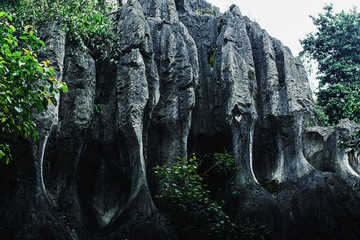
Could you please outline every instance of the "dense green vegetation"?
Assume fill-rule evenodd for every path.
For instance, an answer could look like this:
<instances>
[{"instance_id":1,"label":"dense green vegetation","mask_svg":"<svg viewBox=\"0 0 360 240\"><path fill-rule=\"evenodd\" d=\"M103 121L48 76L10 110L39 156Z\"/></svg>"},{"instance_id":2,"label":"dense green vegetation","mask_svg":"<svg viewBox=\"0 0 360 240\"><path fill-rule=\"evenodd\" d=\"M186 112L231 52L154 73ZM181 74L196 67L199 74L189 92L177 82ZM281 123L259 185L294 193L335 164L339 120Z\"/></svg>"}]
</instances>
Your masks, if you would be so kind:
<instances>
[{"instance_id":1,"label":"dense green vegetation","mask_svg":"<svg viewBox=\"0 0 360 240\"><path fill-rule=\"evenodd\" d=\"M32 117L34 111L43 111L51 104L57 104L55 96L58 92L65 93L67 89L65 84L54 79L54 72L49 61L39 62L37 56L44 48L44 42L39 39L35 28L52 21L61 21L61 28L66 34L67 45L74 45L89 53L97 60L116 62L120 54L120 36L115 34L116 28L113 19L118 16L119 10L103 1L86 1L70 0L66 1L48 0L8 0L0 2L0 113L0 132L4 134L25 137L32 136L35 141L38 137L36 125ZM10 146L3 141L0 145L0 159L9 164L12 158Z\"/></svg>"},{"instance_id":2,"label":"dense green vegetation","mask_svg":"<svg viewBox=\"0 0 360 240\"><path fill-rule=\"evenodd\" d=\"M116 61L120 54L120 35L116 35L116 26L113 18L118 17L120 10L111 5L107 4L103 0L95 1L89 1L69 0L65 1L51 0L19 0L15 3L10 5L6 4L0 5L0 9L5 10L10 12L14 19L14 25L21 27L25 25L32 25L39 26L47 22L56 21L61 21L62 31L66 31L67 44L73 44L78 46L84 51L88 51L95 59L102 60Z\"/></svg>"},{"instance_id":3,"label":"dense green vegetation","mask_svg":"<svg viewBox=\"0 0 360 240\"><path fill-rule=\"evenodd\" d=\"M207 14L209 14L215 16L218 14L218 10L214 9L211 9L208 8L204 9L197 9L197 10L200 15L201 16Z\"/></svg>"},{"instance_id":4,"label":"dense green vegetation","mask_svg":"<svg viewBox=\"0 0 360 240\"><path fill-rule=\"evenodd\" d=\"M319 66L318 78L320 82L315 109L318 116L318 123L325 125L336 125L341 119L348 118L360 124L360 46L360 16L356 9L347 12L333 13L333 5L326 5L324 8L324 13L318 15L318 17L312 17L314 23L317 27L318 32L314 34L308 34L306 38L301 41L304 49L301 54L303 57L316 60ZM354 135L348 138L342 139L339 145L350 149L350 153L360 152L360 131L357 131Z\"/></svg>"},{"instance_id":5,"label":"dense green vegetation","mask_svg":"<svg viewBox=\"0 0 360 240\"><path fill-rule=\"evenodd\" d=\"M211 172L224 173L229 178L237 172L242 171L241 167L237 166L234 159L231 155L227 154L216 153L213 158L212 165L200 174L199 166L199 162L195 155L189 159L178 159L177 163L161 166L156 166L155 172L159 180L160 190L157 196L160 211L166 216L174 229L176 234L182 239L264 239L267 233L264 226L259 226L249 221L245 224L241 225L235 224L224 209L225 201L218 198L208 189L212 187L204 183L203 176L210 174ZM238 188L231 188L232 194L238 194ZM223 189L220 189L220 195L224 195Z\"/></svg>"},{"instance_id":6,"label":"dense green vegetation","mask_svg":"<svg viewBox=\"0 0 360 240\"><path fill-rule=\"evenodd\" d=\"M35 141L38 136L35 124L32 117L34 110L43 111L50 104L57 104L55 94L61 92L66 92L67 89L65 84L54 79L54 71L49 65L49 61L38 62L37 53L45 44L37 37L35 28L31 25L27 25L21 30L15 28L12 24L12 18L7 12L0 12L0 111L0 132L17 136L27 137L31 135ZM11 159L10 147L6 142L0 145L0 160L4 160L8 164Z\"/></svg>"},{"instance_id":7,"label":"dense green vegetation","mask_svg":"<svg viewBox=\"0 0 360 240\"><path fill-rule=\"evenodd\" d=\"M317 104L319 109L325 113L319 115L322 116L321 122L327 125L333 125L338 124L339 120L347 117L355 121L359 121L359 110L358 106L360 95L359 96L360 73L360 50L359 46L360 42L360 30L359 13L354 9L348 12L334 13L332 5L328 5L324 7L324 13L319 14L318 17L311 17L318 31L314 34L310 33L300 42L303 46L302 56L316 60L319 66L318 79L320 80L319 91L317 94Z\"/></svg>"}]
</instances>

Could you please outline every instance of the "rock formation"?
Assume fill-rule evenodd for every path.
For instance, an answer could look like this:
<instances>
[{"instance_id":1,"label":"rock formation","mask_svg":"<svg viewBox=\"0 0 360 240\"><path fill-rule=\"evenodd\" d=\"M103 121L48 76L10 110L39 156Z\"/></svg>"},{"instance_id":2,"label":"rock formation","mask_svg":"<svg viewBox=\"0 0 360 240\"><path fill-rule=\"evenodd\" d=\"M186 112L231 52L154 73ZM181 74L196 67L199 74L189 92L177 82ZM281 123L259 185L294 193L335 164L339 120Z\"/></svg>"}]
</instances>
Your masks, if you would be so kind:
<instances>
[{"instance_id":1,"label":"rock formation","mask_svg":"<svg viewBox=\"0 0 360 240\"><path fill-rule=\"evenodd\" d=\"M305 127L311 116L313 102L307 76L300 60L292 56L291 51L242 14L237 6L218 16L208 14L200 15L196 9L214 8L203 0L129 0L122 7L118 28L122 35L122 55L118 65L94 61L90 55L67 44L64 34L59 34L59 22L52 22L42 27L39 31L47 46L44 58L51 60L57 77L68 84L69 94L58 96L60 105L35 116L40 134L40 141L28 143L13 139L15 160L10 166L1 166L0 209L0 235L4 239L167 239L172 236L171 228L155 207L152 190L157 188L152 167L170 162L193 152L201 154L229 151L246 171L237 175L237 182L241 184L251 179L253 187L242 189L243 193L231 200L236 217L240 221L248 216L269 227L271 239L356 239L360 237L359 165L356 155L348 156L346 149L339 148L337 142L344 136L348 136L355 127L348 122L343 122L335 128ZM277 191L265 190L268 183L273 184Z\"/></svg>"}]
</instances>

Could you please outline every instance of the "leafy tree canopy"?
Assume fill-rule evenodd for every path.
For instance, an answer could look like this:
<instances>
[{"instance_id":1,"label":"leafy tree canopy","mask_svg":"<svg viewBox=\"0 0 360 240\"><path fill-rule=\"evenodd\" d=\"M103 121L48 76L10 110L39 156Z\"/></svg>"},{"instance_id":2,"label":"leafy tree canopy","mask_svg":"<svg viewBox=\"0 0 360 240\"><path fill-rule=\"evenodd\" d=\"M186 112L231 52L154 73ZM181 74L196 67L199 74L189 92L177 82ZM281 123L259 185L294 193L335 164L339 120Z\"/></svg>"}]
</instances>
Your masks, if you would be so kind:
<instances>
[{"instance_id":1,"label":"leafy tree canopy","mask_svg":"<svg viewBox=\"0 0 360 240\"><path fill-rule=\"evenodd\" d=\"M359 82L360 78L360 50L359 46L360 42L360 35L359 16L358 12L354 9L347 13L343 11L339 13L333 13L333 5L328 5L324 7L325 13L317 15L319 18L311 17L318 30L315 34L312 33L308 34L306 38L300 41L303 47L302 55L308 54L319 63L320 82L321 86L328 84Z\"/></svg>"},{"instance_id":2,"label":"leafy tree canopy","mask_svg":"<svg viewBox=\"0 0 360 240\"><path fill-rule=\"evenodd\" d=\"M55 94L61 92L66 92L67 89L65 84L54 79L54 71L49 65L49 61L39 62L37 58L37 51L45 45L36 35L36 31L34 27L30 25L25 26L22 31L17 30L11 23L12 18L7 12L0 12L0 132L13 135L27 137L31 135L35 140L38 136L35 124L32 117L34 110L43 111L50 104L57 104ZM0 160L4 160L7 164L11 159L10 146L3 142L0 146Z\"/></svg>"},{"instance_id":3,"label":"leafy tree canopy","mask_svg":"<svg viewBox=\"0 0 360 240\"><path fill-rule=\"evenodd\" d=\"M72 0L63 1L55 0L5 0L0 2L0 125L0 133L25 137L32 136L35 140L38 136L32 116L34 110L41 111L47 108L48 104L56 104L55 94L67 91L66 85L53 78L54 72L48 61L38 62L37 54L45 44L37 38L35 27L50 21L61 21L61 31L65 31L67 44L76 46L83 50L88 52L97 60L112 62L116 63L120 53L120 35L116 35L116 26L112 18L117 17L120 10L108 4L103 0L86 1ZM2 141L0 147L0 159L8 163L11 159L10 146Z\"/></svg>"},{"instance_id":4,"label":"leafy tree canopy","mask_svg":"<svg viewBox=\"0 0 360 240\"><path fill-rule=\"evenodd\" d=\"M354 9L347 12L333 13L333 5L326 5L323 13L318 14L318 17L311 17L318 30L315 34L311 33L307 35L304 39L300 41L303 47L302 56L314 59L318 62L318 78L320 81L317 104L320 106L328 117L328 124L332 125L337 123L340 119L348 117L354 120L358 120L350 110L349 106L352 105L353 110L354 105L348 102L359 98L358 88L360 83L360 30L359 13Z\"/></svg>"},{"instance_id":5,"label":"leafy tree canopy","mask_svg":"<svg viewBox=\"0 0 360 240\"><path fill-rule=\"evenodd\" d=\"M90 1L72 0L61 1L57 0L6 0L14 4L0 3L0 11L2 9L10 12L14 19L14 25L22 27L29 24L40 25L47 22L57 20L61 20L62 29L66 34L67 43L79 46L84 51L88 51L96 60L105 60L116 61L120 54L120 35L116 35L116 25L112 18L117 17L120 10L114 6L106 3L104 0L94 0Z\"/></svg>"}]
</instances>

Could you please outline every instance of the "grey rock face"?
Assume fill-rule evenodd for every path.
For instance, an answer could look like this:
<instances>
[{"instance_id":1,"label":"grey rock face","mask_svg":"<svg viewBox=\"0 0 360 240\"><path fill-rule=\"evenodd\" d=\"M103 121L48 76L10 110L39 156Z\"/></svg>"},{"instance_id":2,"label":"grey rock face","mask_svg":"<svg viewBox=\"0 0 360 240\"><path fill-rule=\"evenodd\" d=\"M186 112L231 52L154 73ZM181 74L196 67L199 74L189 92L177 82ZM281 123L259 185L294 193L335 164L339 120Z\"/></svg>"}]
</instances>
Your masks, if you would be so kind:
<instances>
[{"instance_id":1,"label":"grey rock face","mask_svg":"<svg viewBox=\"0 0 360 240\"><path fill-rule=\"evenodd\" d=\"M59 220L49 199L48 191L45 186L44 159L48 142L49 136L55 131L59 121L59 107L50 106L47 110L41 113L35 113L34 118L39 128L39 140L30 145L15 139L8 139L15 152L14 157L18 162L12 166L3 168L1 174L5 184L1 191L1 213L4 218L1 223L1 236L5 239L71 239L71 230L62 224ZM39 29L39 33L47 45L46 49L43 56L39 56L41 59L45 57L52 62L56 77L62 81L64 70L65 46L65 34L58 34L60 26L59 22L47 23L43 28ZM59 95L55 97L59 100Z\"/></svg>"},{"instance_id":2,"label":"grey rock face","mask_svg":"<svg viewBox=\"0 0 360 240\"><path fill-rule=\"evenodd\" d=\"M306 73L299 59L292 56L290 50L242 14L238 7L217 16L209 14L200 15L196 9L214 8L204 0L130 0L123 4L117 30L122 33L122 54L118 65L105 62L95 62L90 55L66 43L64 34L58 34L59 23L48 23L40 32L47 46L43 58L51 60L57 77L68 84L69 94L58 96L60 105L35 116L40 131L40 141L29 144L12 139L16 144L14 164L0 171L0 178L4 184L0 189L0 235L10 239L167 239L173 237L171 229L154 204L157 185L152 166L167 164L194 152L203 155L227 151L233 154L236 162L244 168L245 173L237 173L236 180L241 187L241 195L230 198L229 204L234 210L234 217L240 221L248 216L266 224L272 232L271 239L325 239L332 234L336 238L356 239L360 236L358 220L360 215L358 187L360 169L357 157L338 147L337 140L352 133L355 126L345 121L333 128L304 128L312 112L312 99Z\"/></svg>"},{"instance_id":3,"label":"grey rock face","mask_svg":"<svg viewBox=\"0 0 360 240\"><path fill-rule=\"evenodd\" d=\"M300 61L292 56L289 49L283 46L279 41L272 38L264 31L260 29L257 24L247 21L250 28L249 35L253 43L254 60L258 85L258 100L260 104L258 125L260 128L255 137L267 141L264 147L272 149L274 145L278 148L270 152L271 155L267 162L263 163L259 162L261 174L269 175L261 166L268 166L271 171L272 178L276 178L281 181L287 178L299 177L311 171L311 168L304 158L301 149L301 135L303 130L304 122L311 111L311 98L306 76ZM258 149L255 162L265 157L260 153L264 146L258 145ZM263 136L261 132L265 133Z\"/></svg>"},{"instance_id":4,"label":"grey rock face","mask_svg":"<svg viewBox=\"0 0 360 240\"><path fill-rule=\"evenodd\" d=\"M305 159L302 152L302 133L304 122L311 112L312 104L311 93L308 84L306 75L299 60L292 56L289 49L285 47L277 40L272 38L255 23L242 16L239 8L235 7L229 12L215 18L209 15L200 17L196 16L192 17L192 13L185 14L181 19L188 28L197 43L199 55L203 56L200 69L200 88L198 94L199 101L195 107L193 122L193 129L195 137L201 135L209 136L230 131L232 140L229 148L245 168L248 174L256 181L264 182L275 178L281 181L301 176L308 173L312 168ZM211 68L204 58L215 48L215 66ZM208 117L213 115L215 123L209 123Z\"/></svg>"},{"instance_id":5,"label":"grey rock face","mask_svg":"<svg viewBox=\"0 0 360 240\"><path fill-rule=\"evenodd\" d=\"M325 128L323 127L314 127L306 129L306 130L303 136L304 148L304 154L309 163L319 171L326 172L337 173L345 178L352 176L360 177L357 157L347 149L339 147L339 143L354 134L357 127L355 123L346 119L342 119L337 126Z\"/></svg>"},{"instance_id":6,"label":"grey rock face","mask_svg":"<svg viewBox=\"0 0 360 240\"><path fill-rule=\"evenodd\" d=\"M187 0L189 1L183 0L175 0L176 8L179 13L190 12L191 12L203 9L219 10L220 9L214 6L204 0Z\"/></svg>"}]
</instances>

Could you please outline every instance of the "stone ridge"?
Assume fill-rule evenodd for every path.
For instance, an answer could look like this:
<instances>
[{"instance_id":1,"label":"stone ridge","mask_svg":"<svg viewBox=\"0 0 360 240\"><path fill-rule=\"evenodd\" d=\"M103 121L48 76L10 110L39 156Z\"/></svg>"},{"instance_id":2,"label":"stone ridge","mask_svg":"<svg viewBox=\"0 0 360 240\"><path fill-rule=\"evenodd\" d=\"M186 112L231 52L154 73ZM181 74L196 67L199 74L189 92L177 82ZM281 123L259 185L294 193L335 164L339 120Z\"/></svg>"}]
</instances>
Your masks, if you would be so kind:
<instances>
[{"instance_id":1,"label":"stone ridge","mask_svg":"<svg viewBox=\"0 0 360 240\"><path fill-rule=\"evenodd\" d=\"M153 199L158 188L152 167L173 162L194 152L201 156L227 151L233 154L236 161L246 171L235 176L240 186L241 196L228 196L234 217L240 222L248 217L267 225L271 233L268 239L328 239L329 235L336 239L358 239L360 235L359 225L360 209L358 157L338 147L337 142L352 133L355 125L345 121L335 128L305 128L312 115L313 99L305 70L300 60L292 55L290 50L241 13L238 7L216 16L209 14L200 15L196 9L218 9L203 0L129 0L121 5L122 9L118 22L118 31L122 34L121 45L122 55L118 64L94 61L92 57L67 43L64 34L59 34L59 22L48 23L39 30L48 47L42 58L51 60L57 77L68 84L69 94L58 96L60 105L35 116L39 129L40 140L29 144L13 140L17 150L13 165L0 170L0 179L4 184L0 189L0 235L6 239L57 239L61 240L110 239L174 239L173 233L165 218L158 211Z\"/></svg>"}]
</instances>

